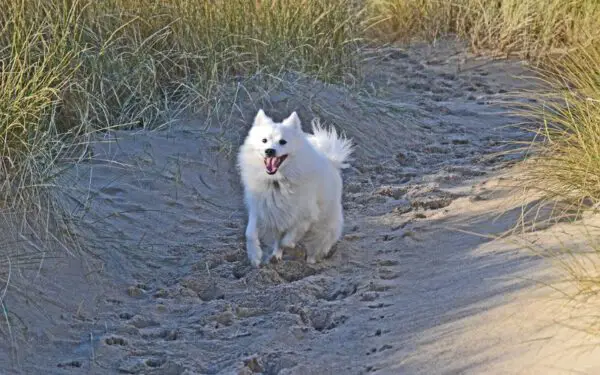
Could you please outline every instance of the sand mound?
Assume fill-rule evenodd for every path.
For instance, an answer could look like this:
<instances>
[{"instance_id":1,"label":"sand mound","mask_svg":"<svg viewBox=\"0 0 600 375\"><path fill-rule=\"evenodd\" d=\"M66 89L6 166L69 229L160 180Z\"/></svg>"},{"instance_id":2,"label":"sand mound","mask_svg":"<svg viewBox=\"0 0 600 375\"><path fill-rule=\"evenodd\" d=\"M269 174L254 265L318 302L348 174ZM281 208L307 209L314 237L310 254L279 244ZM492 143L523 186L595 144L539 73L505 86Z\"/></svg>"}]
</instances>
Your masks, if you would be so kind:
<instances>
[{"instance_id":1,"label":"sand mound","mask_svg":"<svg viewBox=\"0 0 600 375\"><path fill-rule=\"evenodd\" d=\"M497 155L508 148L506 141L525 139L527 135L505 125L515 122L500 107L489 105L507 92L527 84L513 77L525 72L518 63L469 58L460 48L416 46L406 51L397 51L370 68L364 89L356 91L299 78L270 90L263 105L276 120L297 109L307 129L314 116L343 130L358 146L352 168L345 173L346 233L332 258L314 266L307 265L297 253L283 255L286 261L259 269L250 268L243 246L245 217L234 156L256 110L261 87L239 98L225 125L206 128L204 120L191 116L159 131L110 131L94 146L94 162L80 165L65 178L71 211L82 219L77 231L84 250L80 258L56 259L41 271L33 286L45 296L28 295L38 306L29 306L17 295L6 300L22 320L13 326L13 341L6 344L0 359L22 373L245 374L482 373L541 373L523 364L537 363L538 344L514 345L533 338L534 326L517 324L520 312L542 319L539 305L520 308L535 284L520 277L546 274L538 259L515 246L466 233L497 233L513 226L518 210L509 193L494 176L514 162L515 157ZM508 211L500 220L486 214L500 207Z\"/></svg>"}]
</instances>

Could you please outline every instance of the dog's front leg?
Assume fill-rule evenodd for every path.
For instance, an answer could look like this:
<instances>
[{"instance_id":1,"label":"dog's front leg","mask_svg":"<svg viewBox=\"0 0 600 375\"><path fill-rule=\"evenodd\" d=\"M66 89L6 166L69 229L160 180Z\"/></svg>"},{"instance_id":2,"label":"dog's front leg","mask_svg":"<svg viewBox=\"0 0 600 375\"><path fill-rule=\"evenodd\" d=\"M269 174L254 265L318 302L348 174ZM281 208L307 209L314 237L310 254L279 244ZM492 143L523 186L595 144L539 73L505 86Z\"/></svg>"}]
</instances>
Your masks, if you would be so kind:
<instances>
[{"instance_id":1,"label":"dog's front leg","mask_svg":"<svg viewBox=\"0 0 600 375\"><path fill-rule=\"evenodd\" d=\"M260 265L262 258L262 250L260 246L260 242L258 237L257 222L257 217L253 209L249 209L249 215L248 224L245 232L247 253L251 264L256 267Z\"/></svg>"}]
</instances>

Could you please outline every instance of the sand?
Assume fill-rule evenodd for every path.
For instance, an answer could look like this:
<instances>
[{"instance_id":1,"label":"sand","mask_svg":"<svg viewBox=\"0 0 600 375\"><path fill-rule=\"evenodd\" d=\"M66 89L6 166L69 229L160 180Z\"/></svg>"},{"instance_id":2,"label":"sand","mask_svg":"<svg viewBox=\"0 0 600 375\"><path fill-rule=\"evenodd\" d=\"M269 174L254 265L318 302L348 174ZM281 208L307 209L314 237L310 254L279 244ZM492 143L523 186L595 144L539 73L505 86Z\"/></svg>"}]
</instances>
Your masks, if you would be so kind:
<instances>
[{"instance_id":1,"label":"sand","mask_svg":"<svg viewBox=\"0 0 600 375\"><path fill-rule=\"evenodd\" d=\"M520 154L498 154L511 148L510 141L528 140L530 135L509 125L519 121L497 104L509 92L534 87L523 63L472 57L462 46L447 42L434 46L420 45L389 51L389 57L368 63L365 82L351 90L292 75L289 80L266 90L259 80L236 92L234 110L210 126L202 115L190 115L158 130L113 131L102 135L94 146L94 160L70 169L63 179L65 204L79 220L76 228L80 246L53 253L40 269L13 272L12 281L20 290L10 289L5 301L10 318L10 335L5 321L0 351L1 373L44 374L367 374L535 374L600 373L600 357L589 344L593 338L556 323L560 318L574 315L556 293L542 285L559 277L556 266L526 249L519 235L492 241L490 236L511 229L519 215L521 202L510 187L513 167ZM352 167L344 172L346 228L332 258L313 266L305 263L301 252L284 254L284 262L253 269L247 261L244 246L245 215L234 155L259 105L277 120L296 109L305 125L316 116L344 131L358 145ZM577 225L563 223L528 235L527 240L544 239L550 248L560 243L557 233L567 233ZM577 234L562 241L582 239Z\"/></svg>"}]
</instances>

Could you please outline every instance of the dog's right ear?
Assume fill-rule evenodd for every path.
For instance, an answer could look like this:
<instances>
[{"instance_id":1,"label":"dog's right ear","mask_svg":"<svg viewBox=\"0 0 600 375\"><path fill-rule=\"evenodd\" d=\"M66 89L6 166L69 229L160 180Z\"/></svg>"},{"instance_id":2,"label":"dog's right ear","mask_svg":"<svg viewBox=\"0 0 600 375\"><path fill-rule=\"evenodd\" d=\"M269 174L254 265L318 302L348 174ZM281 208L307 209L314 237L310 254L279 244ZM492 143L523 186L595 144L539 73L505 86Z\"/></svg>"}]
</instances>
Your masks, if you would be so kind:
<instances>
[{"instance_id":1,"label":"dog's right ear","mask_svg":"<svg viewBox=\"0 0 600 375\"><path fill-rule=\"evenodd\" d=\"M253 124L253 126L259 126L270 120L270 119L265 113L263 110L264 109L260 109L256 115Z\"/></svg>"}]
</instances>

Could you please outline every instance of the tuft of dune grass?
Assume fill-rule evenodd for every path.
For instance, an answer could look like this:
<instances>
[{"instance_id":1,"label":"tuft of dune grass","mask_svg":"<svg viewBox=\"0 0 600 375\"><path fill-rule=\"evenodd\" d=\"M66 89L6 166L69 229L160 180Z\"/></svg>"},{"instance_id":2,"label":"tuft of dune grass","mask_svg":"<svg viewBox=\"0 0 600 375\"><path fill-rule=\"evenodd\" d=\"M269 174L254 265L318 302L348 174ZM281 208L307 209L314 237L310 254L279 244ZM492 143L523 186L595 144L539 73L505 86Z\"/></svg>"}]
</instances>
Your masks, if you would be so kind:
<instances>
[{"instance_id":1,"label":"tuft of dune grass","mask_svg":"<svg viewBox=\"0 0 600 375\"><path fill-rule=\"evenodd\" d=\"M453 34L470 42L472 48L476 51L492 52L507 55L517 54L528 59L539 60L556 53L564 53L583 45L600 36L600 3L594 0L400 0L372 0L367 2L367 13L372 20L370 30L371 35L389 40L409 41L416 38L432 40L449 34Z\"/></svg>"},{"instance_id":2,"label":"tuft of dune grass","mask_svg":"<svg viewBox=\"0 0 600 375\"><path fill-rule=\"evenodd\" d=\"M259 73L278 74L291 71L304 72L326 81L340 80L345 74L351 74L356 66L356 13L347 0L317 1L272 0L264 1L232 0L150 0L105 0L89 3L82 15L86 30L81 39L87 49L81 56L82 66L81 76L87 80L78 87L84 98L82 103L66 103L70 108L89 108L90 120L101 125L130 122L135 125L149 126L160 119L165 101L179 101L181 106L213 106L220 98L219 89L223 84Z\"/></svg>"},{"instance_id":3,"label":"tuft of dune grass","mask_svg":"<svg viewBox=\"0 0 600 375\"><path fill-rule=\"evenodd\" d=\"M539 195L542 204L554 204L561 201L563 209L557 212L564 215L566 207L572 211L598 207L600 202L600 44L597 42L564 57L542 72L544 83L542 91L535 96L537 102L521 107L521 113L531 121L536 136L530 147L530 158L523 165L523 184L525 188Z\"/></svg>"}]
</instances>

